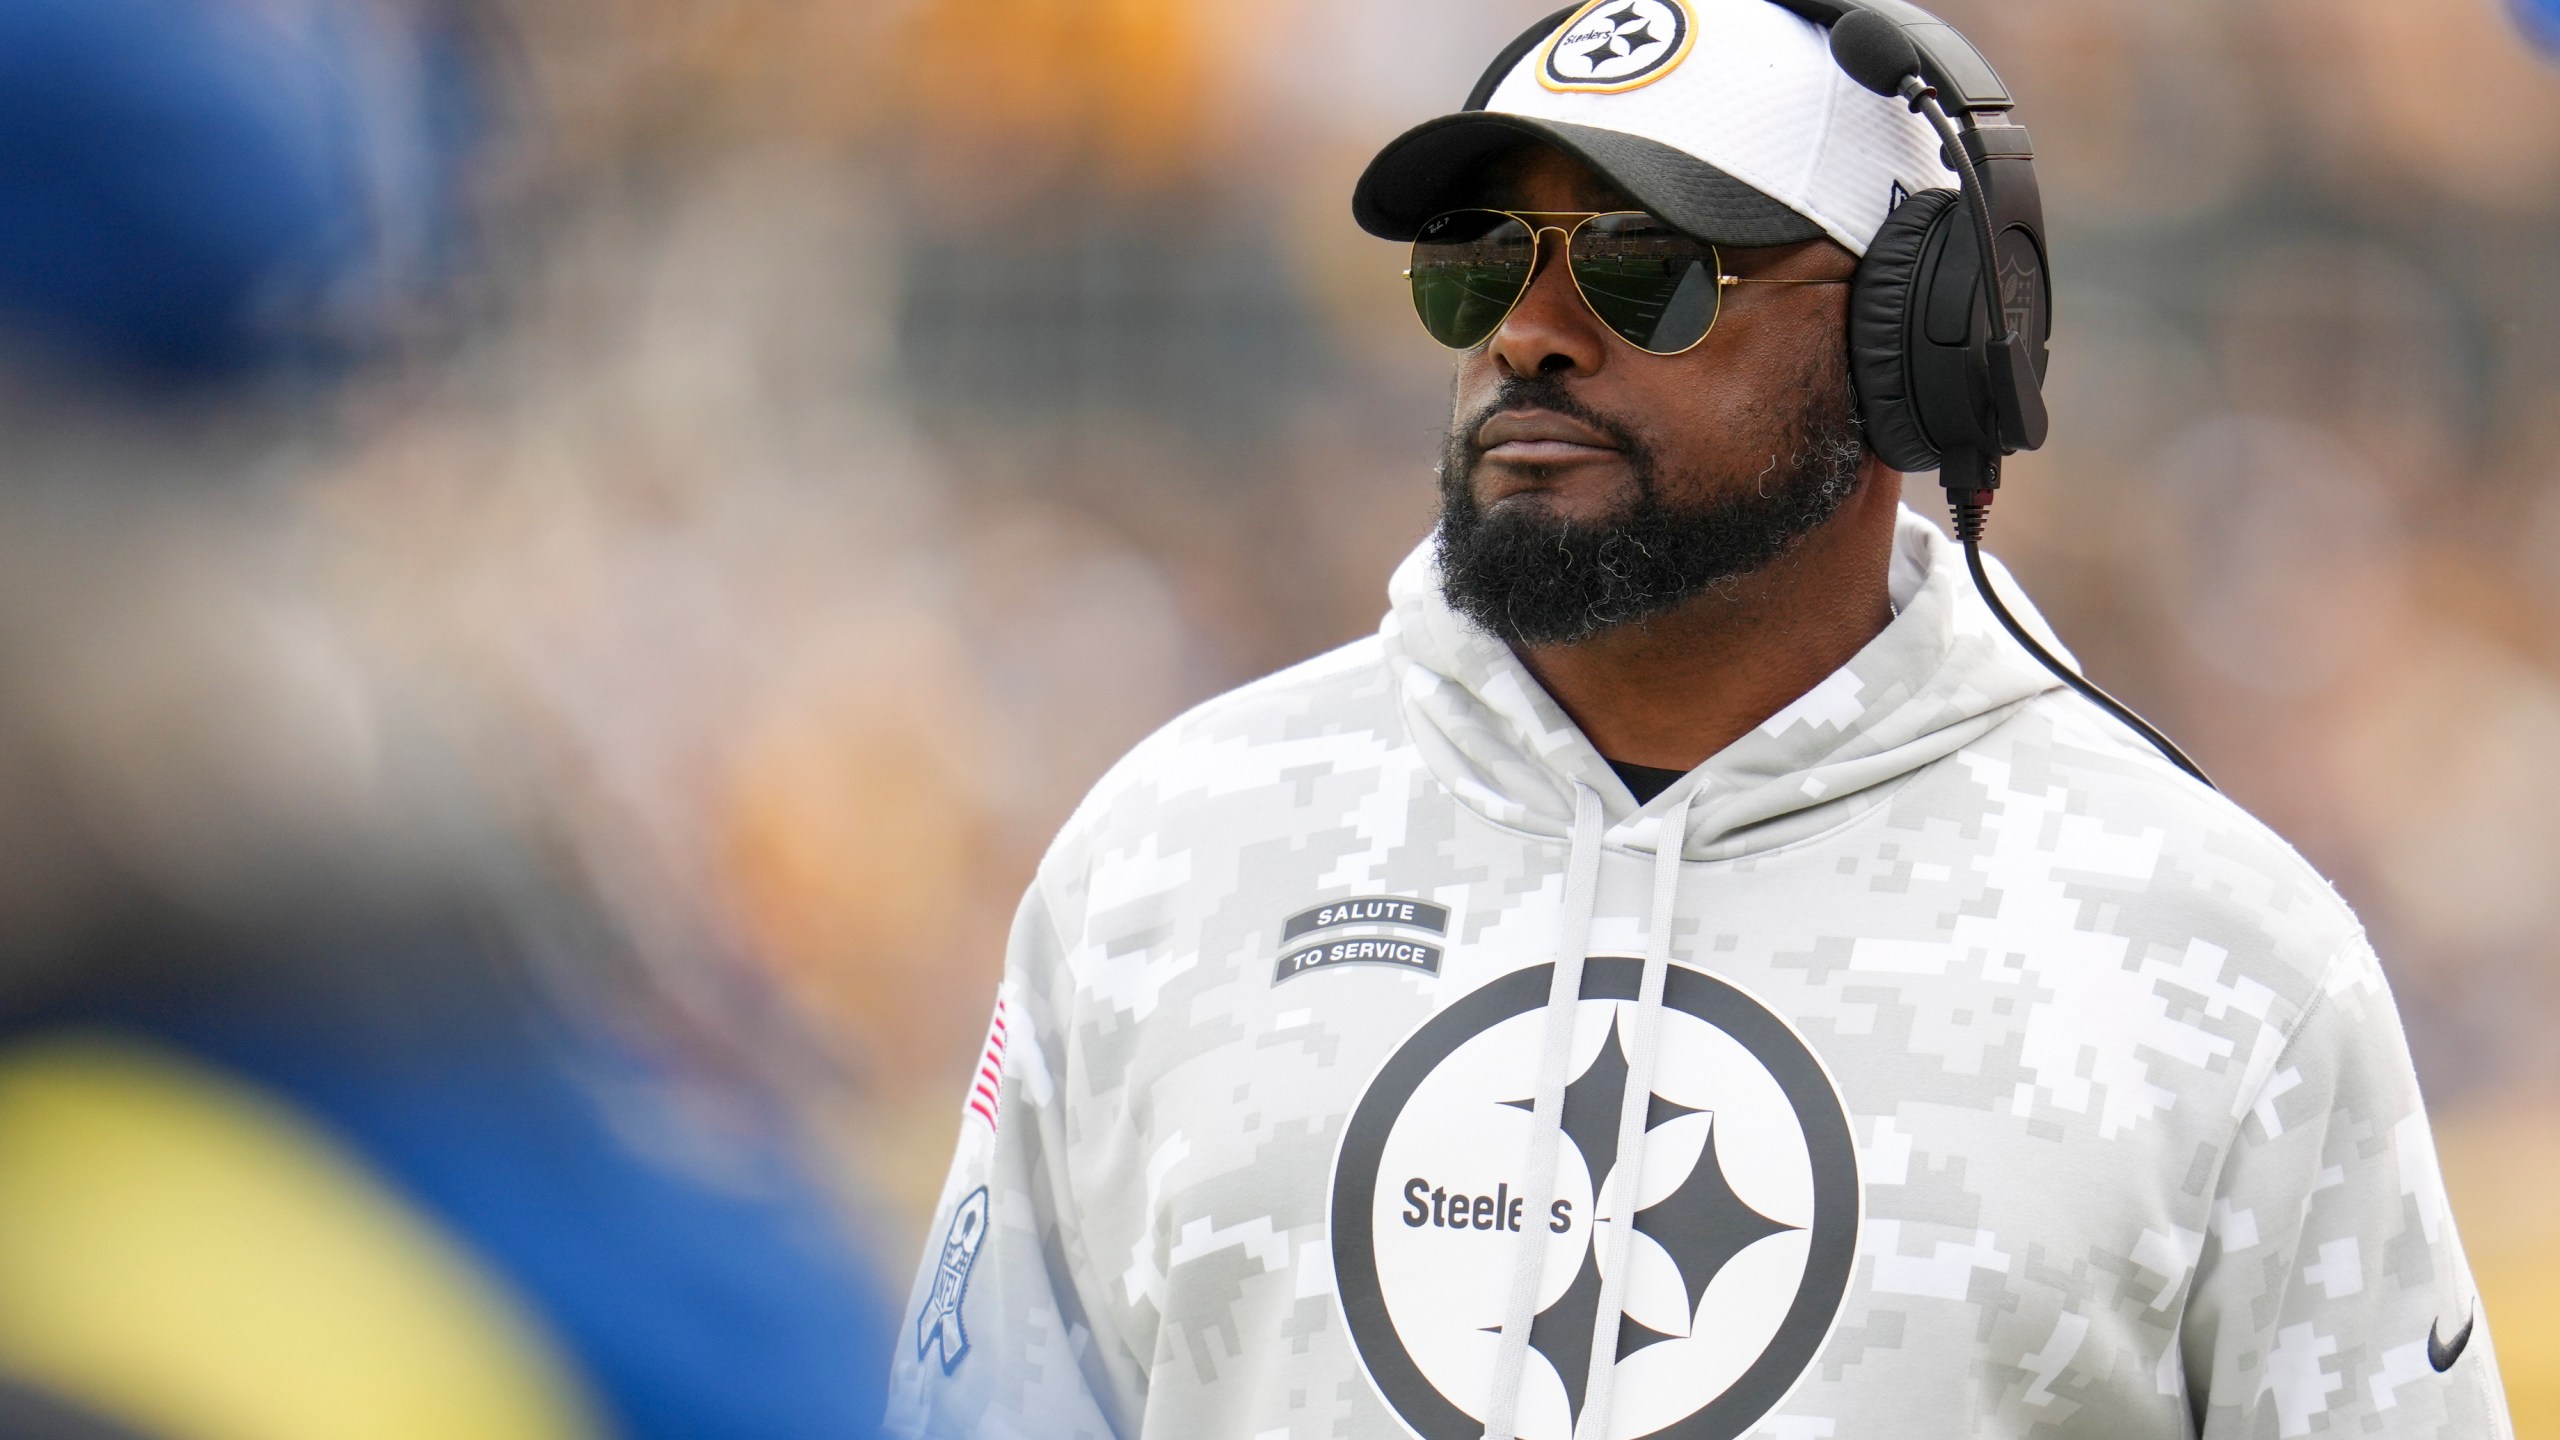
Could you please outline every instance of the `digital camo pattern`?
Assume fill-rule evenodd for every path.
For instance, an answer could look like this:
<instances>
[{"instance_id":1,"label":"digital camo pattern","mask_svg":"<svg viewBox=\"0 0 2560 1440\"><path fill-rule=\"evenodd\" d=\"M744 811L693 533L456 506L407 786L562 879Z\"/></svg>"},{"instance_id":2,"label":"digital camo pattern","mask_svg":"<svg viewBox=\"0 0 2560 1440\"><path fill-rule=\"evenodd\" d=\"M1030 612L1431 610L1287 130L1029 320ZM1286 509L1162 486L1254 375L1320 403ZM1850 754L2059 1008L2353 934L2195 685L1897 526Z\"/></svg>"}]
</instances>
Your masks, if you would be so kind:
<instances>
[{"instance_id":1,"label":"digital camo pattern","mask_svg":"<svg viewBox=\"0 0 2560 1440\"><path fill-rule=\"evenodd\" d=\"M1749 1437L2478 1437L2508 1434L2499 1385L2389 992L2353 916L2285 845L2055 685L1997 631L1938 532L1906 515L1893 579L1901 617L1844 669L1643 808L1504 648L1443 608L1425 550L1399 571L1382 634L1216 700L1165 728L1106 777L1060 836L1019 912L1001 997L1010 1031L999 1126L967 1120L934 1235L982 1185L992 1199L960 1314L967 1352L901 1350L890 1427L899 1436L1390 1440L1483 1414L1468 1273L1506 1274L1520 1236L1526 1063L1505 1057L1499 989L1555 961L1576 785L1606 806L1593 956L1645 954L1659 818L1695 790L1671 927L1675 971L1647 1134L1609 1434L1716 1435L1746 1409ZM1610 1145L1569 1090L1556 1196L1584 1207L1548 1236L1541 1322L1521 1391L1523 1435L1559 1440L1575 1412L1586 1261ZM1440 928L1331 926L1321 936L1430 943L1439 969L1354 962L1275 976L1291 920L1324 905L1382 897L1428 903ZM1363 1099L1405 1082L1438 1111L1382 1140L1364 1240L1333 1223L1331 1189ZM1592 962L1573 1034L1576 1085L1605 1090L1635 1006L1608 998L1631 966ZM1845 1120L1854 1225L1836 1250L1819 1220L1823 1100L1774 1023L1817 1061ZM1408 1380L1384 1379L1346 1317L1381 1310L1454 1421ZM1802 1294L1818 1325L1808 1362L1744 1392ZM920 1273L911 1316L953 1292L939 1244ZM1804 1278L1828 1252L1847 1268L1834 1304Z\"/></svg>"}]
</instances>

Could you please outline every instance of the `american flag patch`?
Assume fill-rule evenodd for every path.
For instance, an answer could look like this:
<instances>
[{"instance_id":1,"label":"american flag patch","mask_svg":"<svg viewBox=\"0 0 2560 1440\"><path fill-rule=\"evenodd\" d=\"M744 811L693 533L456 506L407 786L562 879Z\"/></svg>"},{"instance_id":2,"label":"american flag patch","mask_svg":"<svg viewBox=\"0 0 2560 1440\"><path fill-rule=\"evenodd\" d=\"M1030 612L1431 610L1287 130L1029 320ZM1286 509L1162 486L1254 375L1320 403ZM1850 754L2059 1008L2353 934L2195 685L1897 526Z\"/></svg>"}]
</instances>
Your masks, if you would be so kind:
<instances>
[{"instance_id":1,"label":"american flag patch","mask_svg":"<svg viewBox=\"0 0 2560 1440\"><path fill-rule=\"evenodd\" d=\"M997 1127L1001 1107L1001 1089L1007 1040L1007 1008L1003 997L998 997L967 1104L968 1111L984 1121L991 1132Z\"/></svg>"}]
</instances>

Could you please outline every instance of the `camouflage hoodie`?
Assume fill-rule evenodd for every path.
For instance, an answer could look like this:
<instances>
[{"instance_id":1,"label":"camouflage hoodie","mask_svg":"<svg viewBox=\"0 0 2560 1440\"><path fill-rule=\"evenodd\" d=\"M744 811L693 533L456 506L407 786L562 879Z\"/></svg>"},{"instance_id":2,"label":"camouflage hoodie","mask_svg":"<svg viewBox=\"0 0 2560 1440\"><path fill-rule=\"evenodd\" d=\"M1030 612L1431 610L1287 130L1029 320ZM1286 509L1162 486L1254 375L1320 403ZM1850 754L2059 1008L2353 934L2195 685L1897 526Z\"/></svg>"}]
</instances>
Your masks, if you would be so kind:
<instances>
[{"instance_id":1,"label":"camouflage hoodie","mask_svg":"<svg viewBox=\"0 0 2560 1440\"><path fill-rule=\"evenodd\" d=\"M896 1360L891 1433L939 1440L1119 1436L1276 1440L1969 1437L2495 1436L2507 1431L2492 1351L2441 1188L2427 1122L2383 975L2352 915L2284 843L2058 686L2000 632L1937 530L1906 513L1891 580L1899 617L1847 666L1643 806L1506 648L1445 608L1427 545L1399 570L1380 634L1208 703L1146 741L1104 779L1059 836L1021 908L986 1050Z\"/></svg>"}]
</instances>

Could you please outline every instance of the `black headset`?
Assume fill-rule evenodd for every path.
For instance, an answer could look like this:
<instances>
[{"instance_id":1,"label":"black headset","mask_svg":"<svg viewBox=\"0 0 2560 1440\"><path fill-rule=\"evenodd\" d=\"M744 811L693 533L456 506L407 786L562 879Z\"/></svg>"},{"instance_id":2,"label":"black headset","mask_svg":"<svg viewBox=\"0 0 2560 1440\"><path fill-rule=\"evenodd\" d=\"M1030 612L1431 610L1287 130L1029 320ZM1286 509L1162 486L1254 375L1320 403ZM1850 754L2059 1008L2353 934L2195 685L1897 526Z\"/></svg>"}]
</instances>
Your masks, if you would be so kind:
<instances>
[{"instance_id":1,"label":"black headset","mask_svg":"<svg viewBox=\"0 0 2560 1440\"><path fill-rule=\"evenodd\" d=\"M2042 446L2049 423L2042 395L2052 314L2041 200L2028 133L2008 118L2015 102L1981 52L1957 30L1906 0L1770 0L1781 8L1828 30L1833 58L1850 77L1879 94L1901 99L1938 131L1946 164L1960 177L1961 189L1931 188L1903 198L1872 239L1855 275L1849 307L1848 358L1867 445L1894 470L1939 472L1977 588L2009 633L2056 676L2143 736L2181 769L2210 786L2210 779L2168 737L2050 653L2010 612L1992 587L1978 547L2005 456ZM1481 111L1520 59L1587 6L1578 3L1552 14L1514 40L1482 75L1463 108Z\"/></svg>"}]
</instances>

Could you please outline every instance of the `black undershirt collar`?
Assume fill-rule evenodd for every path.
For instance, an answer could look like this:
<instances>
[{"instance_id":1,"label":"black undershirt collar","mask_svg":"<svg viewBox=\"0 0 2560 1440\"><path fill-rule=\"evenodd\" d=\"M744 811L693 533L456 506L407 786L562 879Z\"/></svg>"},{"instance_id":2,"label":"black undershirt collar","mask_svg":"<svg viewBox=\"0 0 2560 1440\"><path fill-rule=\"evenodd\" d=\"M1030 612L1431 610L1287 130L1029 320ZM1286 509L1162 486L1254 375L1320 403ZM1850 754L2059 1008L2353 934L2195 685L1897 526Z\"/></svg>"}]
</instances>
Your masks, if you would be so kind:
<instances>
[{"instance_id":1,"label":"black undershirt collar","mask_svg":"<svg viewBox=\"0 0 2560 1440\"><path fill-rule=\"evenodd\" d=\"M1688 773L1682 770L1645 766L1607 759L1608 764L1634 796L1640 806L1649 803Z\"/></svg>"}]
</instances>

